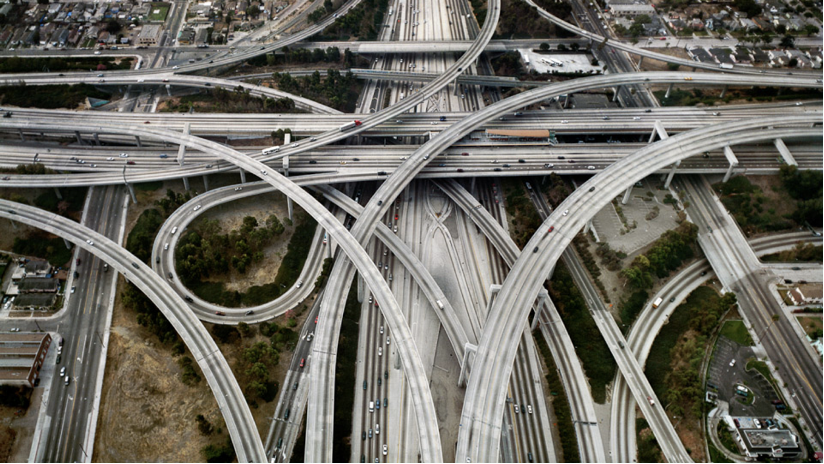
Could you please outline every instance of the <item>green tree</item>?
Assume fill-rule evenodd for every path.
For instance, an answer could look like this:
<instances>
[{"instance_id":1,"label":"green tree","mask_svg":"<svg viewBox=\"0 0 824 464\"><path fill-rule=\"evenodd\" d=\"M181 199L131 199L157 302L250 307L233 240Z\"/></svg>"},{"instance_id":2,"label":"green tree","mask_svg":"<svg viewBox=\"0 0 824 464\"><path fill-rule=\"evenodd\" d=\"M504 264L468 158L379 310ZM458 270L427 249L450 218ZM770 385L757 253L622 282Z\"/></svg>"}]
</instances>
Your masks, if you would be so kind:
<instances>
[{"instance_id":1,"label":"green tree","mask_svg":"<svg viewBox=\"0 0 824 464\"><path fill-rule=\"evenodd\" d=\"M260 14L260 10L259 6L255 5L250 5L250 6L246 8L245 12L248 17L257 18Z\"/></svg>"},{"instance_id":2,"label":"green tree","mask_svg":"<svg viewBox=\"0 0 824 464\"><path fill-rule=\"evenodd\" d=\"M793 48L795 47L794 37L790 35L784 35L781 40L779 44L779 46L786 49Z\"/></svg>"},{"instance_id":3,"label":"green tree","mask_svg":"<svg viewBox=\"0 0 824 464\"><path fill-rule=\"evenodd\" d=\"M547 51L550 49L550 45L548 43L544 42L539 45L539 49L542 51Z\"/></svg>"},{"instance_id":4,"label":"green tree","mask_svg":"<svg viewBox=\"0 0 824 464\"><path fill-rule=\"evenodd\" d=\"M106 24L106 31L107 31L111 34L115 34L119 32L120 31L122 27L119 22L115 19L110 19Z\"/></svg>"},{"instance_id":5,"label":"green tree","mask_svg":"<svg viewBox=\"0 0 824 464\"><path fill-rule=\"evenodd\" d=\"M812 24L806 24L804 27L804 31L808 37L819 32L820 28Z\"/></svg>"}]
</instances>

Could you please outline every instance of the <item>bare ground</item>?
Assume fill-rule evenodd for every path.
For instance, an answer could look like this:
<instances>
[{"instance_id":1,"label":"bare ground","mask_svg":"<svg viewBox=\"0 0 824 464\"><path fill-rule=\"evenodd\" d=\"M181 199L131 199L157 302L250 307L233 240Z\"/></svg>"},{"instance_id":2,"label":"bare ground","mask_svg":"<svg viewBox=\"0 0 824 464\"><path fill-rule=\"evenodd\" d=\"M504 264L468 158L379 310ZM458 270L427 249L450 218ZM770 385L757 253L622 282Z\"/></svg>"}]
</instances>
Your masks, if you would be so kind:
<instances>
[{"instance_id":1,"label":"bare ground","mask_svg":"<svg viewBox=\"0 0 824 464\"><path fill-rule=\"evenodd\" d=\"M121 285L116 299L103 386L94 456L95 462L202 462L201 448L209 444L223 445L227 437L223 420L212 393L204 379L191 388L180 381L181 371L169 347L160 344L155 335L135 322L135 313L123 307L121 299ZM127 231L131 229L142 211L153 206L153 201L165 195L166 188L182 192L182 183L172 182L155 191L138 192L139 205L131 205L127 222ZM254 342L267 340L259 334L236 344L219 346L237 377L242 378L243 374L237 372L237 361L243 350ZM250 409L264 441L276 404L276 400ZM279 364L272 369L272 378L282 386L293 353L284 351L281 355ZM198 414L204 415L219 432L207 437L199 433L195 420ZM308 312L300 311L298 328L303 323ZM284 317L276 321L281 324L287 323ZM312 297L303 304L312 305ZM245 383L239 382L242 390Z\"/></svg>"},{"instance_id":2,"label":"bare ground","mask_svg":"<svg viewBox=\"0 0 824 464\"><path fill-rule=\"evenodd\" d=\"M240 229L244 217L249 216L255 217L259 224L263 224L270 215L274 214L280 219L284 226L284 233L275 241L263 250L264 257L261 262L251 263L244 275L232 270L226 275L212 276L204 280L213 281L223 281L227 290L243 292L256 285L260 285L272 282L280 266L295 228L287 225L286 220L288 216L286 198L283 194L277 192L257 196L236 201L210 209L201 216L207 219L218 220L221 226L221 233L227 233L234 229ZM295 215L303 213L299 207L295 205Z\"/></svg>"},{"instance_id":3,"label":"bare ground","mask_svg":"<svg viewBox=\"0 0 824 464\"><path fill-rule=\"evenodd\" d=\"M758 186L769 201L764 205L765 209L775 208L777 216L782 216L794 213L798 207L796 201L791 197L783 186L780 178L776 175L748 175L747 178L752 184Z\"/></svg>"},{"instance_id":4,"label":"bare ground","mask_svg":"<svg viewBox=\"0 0 824 464\"><path fill-rule=\"evenodd\" d=\"M818 330L822 329L822 317L798 317L797 319L802 328L804 329L807 335L811 335Z\"/></svg>"}]
</instances>

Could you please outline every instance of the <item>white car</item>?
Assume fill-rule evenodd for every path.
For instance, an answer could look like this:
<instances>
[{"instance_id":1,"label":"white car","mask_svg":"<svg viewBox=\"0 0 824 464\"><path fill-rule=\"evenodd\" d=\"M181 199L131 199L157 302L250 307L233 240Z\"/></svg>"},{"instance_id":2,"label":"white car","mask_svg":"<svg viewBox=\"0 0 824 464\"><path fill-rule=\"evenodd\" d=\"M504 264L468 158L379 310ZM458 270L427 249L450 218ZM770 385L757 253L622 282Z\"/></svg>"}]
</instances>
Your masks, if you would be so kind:
<instances>
[{"instance_id":1,"label":"white car","mask_svg":"<svg viewBox=\"0 0 824 464\"><path fill-rule=\"evenodd\" d=\"M192 209L195 211L199 211L197 210L201 209L202 205L197 205Z\"/></svg>"},{"instance_id":2,"label":"white car","mask_svg":"<svg viewBox=\"0 0 824 464\"><path fill-rule=\"evenodd\" d=\"M65 376L67 368L65 366L61 368L59 375L61 378Z\"/></svg>"},{"instance_id":3,"label":"white car","mask_svg":"<svg viewBox=\"0 0 824 464\"><path fill-rule=\"evenodd\" d=\"M532 414L533 412L532 406L531 405L527 405L527 409L529 414Z\"/></svg>"},{"instance_id":4,"label":"white car","mask_svg":"<svg viewBox=\"0 0 824 464\"><path fill-rule=\"evenodd\" d=\"M177 66L173 66L173 70L177 70L181 68L180 67L176 65Z\"/></svg>"},{"instance_id":5,"label":"white car","mask_svg":"<svg viewBox=\"0 0 824 464\"><path fill-rule=\"evenodd\" d=\"M72 294L75 293L76 289L76 286L72 286L71 291Z\"/></svg>"},{"instance_id":6,"label":"white car","mask_svg":"<svg viewBox=\"0 0 824 464\"><path fill-rule=\"evenodd\" d=\"M164 250L168 250L169 248L169 243L165 243L164 248Z\"/></svg>"},{"instance_id":7,"label":"white car","mask_svg":"<svg viewBox=\"0 0 824 464\"><path fill-rule=\"evenodd\" d=\"M514 404L514 411L517 415L520 411L520 409L518 404Z\"/></svg>"},{"instance_id":8,"label":"white car","mask_svg":"<svg viewBox=\"0 0 824 464\"><path fill-rule=\"evenodd\" d=\"M378 356L382 356L382 349L380 346L378 349Z\"/></svg>"},{"instance_id":9,"label":"white car","mask_svg":"<svg viewBox=\"0 0 824 464\"><path fill-rule=\"evenodd\" d=\"M564 210L563 212L563 216L567 216L569 212L569 210Z\"/></svg>"},{"instance_id":10,"label":"white car","mask_svg":"<svg viewBox=\"0 0 824 464\"><path fill-rule=\"evenodd\" d=\"M380 334L383 334L384 332L384 327L382 326L380 326Z\"/></svg>"},{"instance_id":11,"label":"white car","mask_svg":"<svg viewBox=\"0 0 824 464\"><path fill-rule=\"evenodd\" d=\"M297 288L300 288L302 285L302 280L299 280L296 285Z\"/></svg>"},{"instance_id":12,"label":"white car","mask_svg":"<svg viewBox=\"0 0 824 464\"><path fill-rule=\"evenodd\" d=\"M109 157L108 156L107 161L113 161L116 159L113 157Z\"/></svg>"},{"instance_id":13,"label":"white car","mask_svg":"<svg viewBox=\"0 0 824 464\"><path fill-rule=\"evenodd\" d=\"M119 156L122 158L128 158L129 155L126 153L121 153Z\"/></svg>"},{"instance_id":14,"label":"white car","mask_svg":"<svg viewBox=\"0 0 824 464\"><path fill-rule=\"evenodd\" d=\"M387 455L388 452L388 448L386 444L383 444L382 451L383 455Z\"/></svg>"},{"instance_id":15,"label":"white car","mask_svg":"<svg viewBox=\"0 0 824 464\"><path fill-rule=\"evenodd\" d=\"M90 245L90 246L94 246L94 242L90 240L86 240L86 243Z\"/></svg>"},{"instance_id":16,"label":"white car","mask_svg":"<svg viewBox=\"0 0 824 464\"><path fill-rule=\"evenodd\" d=\"M730 367L733 367L735 365L736 361L734 358L729 364Z\"/></svg>"},{"instance_id":17,"label":"white car","mask_svg":"<svg viewBox=\"0 0 824 464\"><path fill-rule=\"evenodd\" d=\"M236 191L241 191L242 189L242 187L237 187L233 190Z\"/></svg>"}]
</instances>

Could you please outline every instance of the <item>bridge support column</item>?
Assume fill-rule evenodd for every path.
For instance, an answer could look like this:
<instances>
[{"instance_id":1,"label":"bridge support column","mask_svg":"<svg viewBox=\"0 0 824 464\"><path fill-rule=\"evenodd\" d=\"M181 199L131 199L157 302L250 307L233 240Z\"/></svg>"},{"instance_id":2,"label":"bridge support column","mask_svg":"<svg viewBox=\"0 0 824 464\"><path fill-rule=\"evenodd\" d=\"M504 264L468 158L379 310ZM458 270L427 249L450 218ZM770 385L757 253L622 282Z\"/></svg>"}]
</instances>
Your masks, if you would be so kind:
<instances>
[{"instance_id":1,"label":"bridge support column","mask_svg":"<svg viewBox=\"0 0 824 464\"><path fill-rule=\"evenodd\" d=\"M672 180L677 169L680 165L681 161L680 160L673 164L665 182L664 188L669 189Z\"/></svg>"},{"instance_id":2,"label":"bridge support column","mask_svg":"<svg viewBox=\"0 0 824 464\"><path fill-rule=\"evenodd\" d=\"M774 144L786 164L796 166L798 165L796 161L789 150L786 146L782 139L775 139Z\"/></svg>"},{"instance_id":3,"label":"bridge support column","mask_svg":"<svg viewBox=\"0 0 824 464\"><path fill-rule=\"evenodd\" d=\"M135 191L133 184L129 183L126 183L127 186L132 200L133 202L133 204L137 204L136 196Z\"/></svg>"},{"instance_id":4,"label":"bridge support column","mask_svg":"<svg viewBox=\"0 0 824 464\"><path fill-rule=\"evenodd\" d=\"M189 191L190 189L189 181L187 177L183 177L182 179L184 184L184 187L186 191Z\"/></svg>"},{"instance_id":5,"label":"bridge support column","mask_svg":"<svg viewBox=\"0 0 824 464\"><path fill-rule=\"evenodd\" d=\"M77 140L77 143L81 145L83 144L83 140L82 139L79 131L75 131L75 135Z\"/></svg>"},{"instance_id":6,"label":"bridge support column","mask_svg":"<svg viewBox=\"0 0 824 464\"><path fill-rule=\"evenodd\" d=\"M241 183L244 184L246 183L246 174L244 169L243 171L242 167L239 171L240 173Z\"/></svg>"},{"instance_id":7,"label":"bridge support column","mask_svg":"<svg viewBox=\"0 0 824 464\"><path fill-rule=\"evenodd\" d=\"M25 142L25 140L26 140L24 135L22 129L19 128L18 131L20 139Z\"/></svg>"},{"instance_id":8,"label":"bridge support column","mask_svg":"<svg viewBox=\"0 0 824 464\"><path fill-rule=\"evenodd\" d=\"M68 250L72 248L72 243L68 240L65 238L63 238L64 244ZM13 220L12 223L14 223Z\"/></svg>"},{"instance_id":9,"label":"bridge support column","mask_svg":"<svg viewBox=\"0 0 824 464\"><path fill-rule=\"evenodd\" d=\"M13 219L9 219L10 222L14 230L17 230L17 226L15 221Z\"/></svg>"},{"instance_id":10,"label":"bridge support column","mask_svg":"<svg viewBox=\"0 0 824 464\"><path fill-rule=\"evenodd\" d=\"M101 145L99 138L99 134L94 132L93 137L96 145L99 146Z\"/></svg>"},{"instance_id":11,"label":"bridge support column","mask_svg":"<svg viewBox=\"0 0 824 464\"><path fill-rule=\"evenodd\" d=\"M185 164L186 144L180 144L178 151L177 160L180 166L182 166ZM184 125L183 134L187 136L190 134L190 123L186 122ZM188 185L187 188L188 191Z\"/></svg>"},{"instance_id":12,"label":"bridge support column","mask_svg":"<svg viewBox=\"0 0 824 464\"><path fill-rule=\"evenodd\" d=\"M628 187L622 199L621 204L624 205L629 201L633 187L631 186L629 187Z\"/></svg>"},{"instance_id":13,"label":"bridge support column","mask_svg":"<svg viewBox=\"0 0 824 464\"><path fill-rule=\"evenodd\" d=\"M665 98L669 98L674 85L672 82L668 87L667 90L665 94Z\"/></svg>"},{"instance_id":14,"label":"bridge support column","mask_svg":"<svg viewBox=\"0 0 824 464\"><path fill-rule=\"evenodd\" d=\"M548 295L547 291L542 288L538 295L535 312L531 325L530 330L533 331L535 330L538 324L540 314L543 310L545 306Z\"/></svg>"},{"instance_id":15,"label":"bridge support column","mask_svg":"<svg viewBox=\"0 0 824 464\"><path fill-rule=\"evenodd\" d=\"M738 166L738 160L729 146L725 146L723 151L729 163L729 167L724 177L722 182L727 182L731 176L734 168Z\"/></svg>"},{"instance_id":16,"label":"bridge support column","mask_svg":"<svg viewBox=\"0 0 824 464\"><path fill-rule=\"evenodd\" d=\"M564 101L563 108L566 109L568 108L570 97L571 99L571 95L568 93Z\"/></svg>"},{"instance_id":17,"label":"bridge support column","mask_svg":"<svg viewBox=\"0 0 824 464\"><path fill-rule=\"evenodd\" d=\"M470 189L470 193L474 192L475 191L476 177L472 177L471 182Z\"/></svg>"},{"instance_id":18,"label":"bridge support column","mask_svg":"<svg viewBox=\"0 0 824 464\"><path fill-rule=\"evenodd\" d=\"M358 273L357 284L357 298L360 303L364 302L365 292L363 278Z\"/></svg>"},{"instance_id":19,"label":"bridge support column","mask_svg":"<svg viewBox=\"0 0 824 464\"><path fill-rule=\"evenodd\" d=\"M470 353L477 355L477 345L473 345L469 343L466 343L465 346L464 354L458 381L458 386L461 387L465 386L468 375L469 357Z\"/></svg>"},{"instance_id":20,"label":"bridge support column","mask_svg":"<svg viewBox=\"0 0 824 464\"><path fill-rule=\"evenodd\" d=\"M592 229L592 219L588 219L586 223L583 231L585 235L586 234Z\"/></svg>"},{"instance_id":21,"label":"bridge support column","mask_svg":"<svg viewBox=\"0 0 824 464\"><path fill-rule=\"evenodd\" d=\"M168 97L169 96L171 96L171 92L170 88L171 86L169 85L164 86L166 87Z\"/></svg>"},{"instance_id":22,"label":"bridge support column","mask_svg":"<svg viewBox=\"0 0 824 464\"><path fill-rule=\"evenodd\" d=\"M57 198L57 199L62 200L63 198L62 194L61 194L59 189L58 187L54 187L54 191Z\"/></svg>"},{"instance_id":23,"label":"bridge support column","mask_svg":"<svg viewBox=\"0 0 824 464\"><path fill-rule=\"evenodd\" d=\"M638 66L640 68L642 66L644 58L644 56L641 56L639 61Z\"/></svg>"},{"instance_id":24,"label":"bridge support column","mask_svg":"<svg viewBox=\"0 0 824 464\"><path fill-rule=\"evenodd\" d=\"M287 199L288 217L290 221L293 221L293 203L291 198L287 196Z\"/></svg>"},{"instance_id":25,"label":"bridge support column","mask_svg":"<svg viewBox=\"0 0 824 464\"><path fill-rule=\"evenodd\" d=\"M719 98L724 98L728 89L728 87L729 86L725 85L722 90L721 94L720 94Z\"/></svg>"},{"instance_id":26,"label":"bridge support column","mask_svg":"<svg viewBox=\"0 0 824 464\"><path fill-rule=\"evenodd\" d=\"M618 96L621 88L621 86L616 86L614 90L614 95L612 99L612 102L616 102L618 100Z\"/></svg>"},{"instance_id":27,"label":"bridge support column","mask_svg":"<svg viewBox=\"0 0 824 464\"><path fill-rule=\"evenodd\" d=\"M208 191L209 189L208 179L208 175L204 174L203 177L204 186L205 190L203 191Z\"/></svg>"},{"instance_id":28,"label":"bridge support column","mask_svg":"<svg viewBox=\"0 0 824 464\"><path fill-rule=\"evenodd\" d=\"M136 141L137 147L142 147L142 145L141 140L139 135L135 135L135 139Z\"/></svg>"}]
</instances>

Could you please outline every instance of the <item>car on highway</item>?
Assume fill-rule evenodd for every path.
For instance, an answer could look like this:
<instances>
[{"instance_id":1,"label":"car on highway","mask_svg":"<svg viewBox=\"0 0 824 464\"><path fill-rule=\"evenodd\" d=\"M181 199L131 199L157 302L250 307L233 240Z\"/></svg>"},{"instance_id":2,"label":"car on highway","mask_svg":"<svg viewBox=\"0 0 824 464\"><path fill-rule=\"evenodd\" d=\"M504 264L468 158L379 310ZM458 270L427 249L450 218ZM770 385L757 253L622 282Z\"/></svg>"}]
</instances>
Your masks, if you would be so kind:
<instances>
[{"instance_id":1,"label":"car on highway","mask_svg":"<svg viewBox=\"0 0 824 464\"><path fill-rule=\"evenodd\" d=\"M569 212L569 210L564 210L562 214L564 215L562 216L567 216Z\"/></svg>"},{"instance_id":2,"label":"car on highway","mask_svg":"<svg viewBox=\"0 0 824 464\"><path fill-rule=\"evenodd\" d=\"M5 176L4 175L3 180L10 180L10 177L9 176Z\"/></svg>"},{"instance_id":3,"label":"car on highway","mask_svg":"<svg viewBox=\"0 0 824 464\"><path fill-rule=\"evenodd\" d=\"M514 411L517 415L520 411L520 409L518 404L514 404Z\"/></svg>"},{"instance_id":4,"label":"car on highway","mask_svg":"<svg viewBox=\"0 0 824 464\"><path fill-rule=\"evenodd\" d=\"M119 157L123 158L127 158L129 157L128 153L120 153Z\"/></svg>"},{"instance_id":5,"label":"car on highway","mask_svg":"<svg viewBox=\"0 0 824 464\"><path fill-rule=\"evenodd\" d=\"M201 209L202 207L202 205L198 204L200 205L196 205L193 209L193 211L197 211Z\"/></svg>"},{"instance_id":6,"label":"car on highway","mask_svg":"<svg viewBox=\"0 0 824 464\"><path fill-rule=\"evenodd\" d=\"M382 347L379 347L378 350L378 356L382 356Z\"/></svg>"},{"instance_id":7,"label":"car on highway","mask_svg":"<svg viewBox=\"0 0 824 464\"><path fill-rule=\"evenodd\" d=\"M651 398L653 397L647 396L647 399L651 406L654 406L655 404L654 400Z\"/></svg>"},{"instance_id":8,"label":"car on highway","mask_svg":"<svg viewBox=\"0 0 824 464\"><path fill-rule=\"evenodd\" d=\"M242 189L242 187L236 187L235 186L234 191L241 191Z\"/></svg>"},{"instance_id":9,"label":"car on highway","mask_svg":"<svg viewBox=\"0 0 824 464\"><path fill-rule=\"evenodd\" d=\"M303 280L299 280L296 285L296 288L300 288L301 287L303 282L301 281Z\"/></svg>"},{"instance_id":10,"label":"car on highway","mask_svg":"<svg viewBox=\"0 0 824 464\"><path fill-rule=\"evenodd\" d=\"M532 414L533 412L532 406L531 405L527 405L527 410L529 414Z\"/></svg>"},{"instance_id":11,"label":"car on highway","mask_svg":"<svg viewBox=\"0 0 824 464\"><path fill-rule=\"evenodd\" d=\"M134 165L136 164L135 161L130 161L132 160L128 161L125 163L128 165Z\"/></svg>"},{"instance_id":12,"label":"car on highway","mask_svg":"<svg viewBox=\"0 0 824 464\"><path fill-rule=\"evenodd\" d=\"M113 157L107 157L106 160L109 161L113 161L116 159Z\"/></svg>"},{"instance_id":13,"label":"car on highway","mask_svg":"<svg viewBox=\"0 0 824 464\"><path fill-rule=\"evenodd\" d=\"M72 294L75 293L76 289L76 286L72 286L71 288L71 292Z\"/></svg>"},{"instance_id":14,"label":"car on highway","mask_svg":"<svg viewBox=\"0 0 824 464\"><path fill-rule=\"evenodd\" d=\"M555 226L550 226L548 230L549 233L553 232L555 228L553 227Z\"/></svg>"},{"instance_id":15,"label":"car on highway","mask_svg":"<svg viewBox=\"0 0 824 464\"><path fill-rule=\"evenodd\" d=\"M69 387L71 378L69 375L66 375L65 378L64 385Z\"/></svg>"},{"instance_id":16,"label":"car on highway","mask_svg":"<svg viewBox=\"0 0 824 464\"><path fill-rule=\"evenodd\" d=\"M305 366L305 358L301 358L300 365L299 367L302 368Z\"/></svg>"},{"instance_id":17,"label":"car on highway","mask_svg":"<svg viewBox=\"0 0 824 464\"><path fill-rule=\"evenodd\" d=\"M215 311L215 314L219 316L225 316L226 314L224 312L220 311Z\"/></svg>"},{"instance_id":18,"label":"car on highway","mask_svg":"<svg viewBox=\"0 0 824 464\"><path fill-rule=\"evenodd\" d=\"M184 300L190 303L193 303L193 301L192 297L188 296L184 296Z\"/></svg>"},{"instance_id":19,"label":"car on highway","mask_svg":"<svg viewBox=\"0 0 824 464\"><path fill-rule=\"evenodd\" d=\"M94 246L94 242L90 240L86 240L86 243L90 245L90 246Z\"/></svg>"},{"instance_id":20,"label":"car on highway","mask_svg":"<svg viewBox=\"0 0 824 464\"><path fill-rule=\"evenodd\" d=\"M10 332L20 332L20 328L16 327L10 329Z\"/></svg>"},{"instance_id":21,"label":"car on highway","mask_svg":"<svg viewBox=\"0 0 824 464\"><path fill-rule=\"evenodd\" d=\"M173 280L173 276L172 272L168 272L167 277L168 275L168 279Z\"/></svg>"},{"instance_id":22,"label":"car on highway","mask_svg":"<svg viewBox=\"0 0 824 464\"><path fill-rule=\"evenodd\" d=\"M66 370L67 368L65 366L61 368L59 375L61 378L65 376L66 374Z\"/></svg>"},{"instance_id":23,"label":"car on highway","mask_svg":"<svg viewBox=\"0 0 824 464\"><path fill-rule=\"evenodd\" d=\"M159 158L163 159L167 159L168 157L168 155L164 153L163 153L159 155Z\"/></svg>"},{"instance_id":24,"label":"car on highway","mask_svg":"<svg viewBox=\"0 0 824 464\"><path fill-rule=\"evenodd\" d=\"M387 455L388 451L388 448L386 444L384 444L382 450L383 455Z\"/></svg>"}]
</instances>

